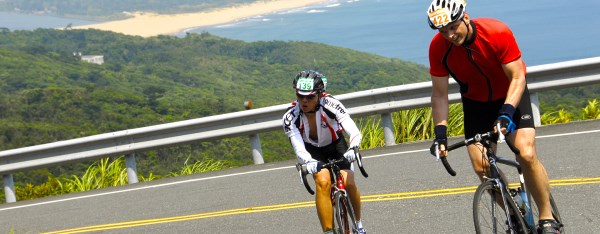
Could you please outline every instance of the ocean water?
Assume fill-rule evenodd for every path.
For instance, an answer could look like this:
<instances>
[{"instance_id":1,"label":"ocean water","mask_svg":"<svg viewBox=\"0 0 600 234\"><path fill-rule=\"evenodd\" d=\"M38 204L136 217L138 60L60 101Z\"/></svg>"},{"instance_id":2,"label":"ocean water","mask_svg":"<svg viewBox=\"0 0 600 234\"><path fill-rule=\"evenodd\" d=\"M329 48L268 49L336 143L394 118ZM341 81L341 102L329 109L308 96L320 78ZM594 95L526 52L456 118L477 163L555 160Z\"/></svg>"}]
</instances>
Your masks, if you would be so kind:
<instances>
[{"instance_id":1,"label":"ocean water","mask_svg":"<svg viewBox=\"0 0 600 234\"><path fill-rule=\"evenodd\" d=\"M54 17L45 15L27 14L8 12L0 12L0 28L4 27L9 29L13 31L16 30L33 30L39 28L64 28L68 26L68 25L75 26L97 23L98 22L76 19Z\"/></svg>"},{"instance_id":2,"label":"ocean water","mask_svg":"<svg viewBox=\"0 0 600 234\"><path fill-rule=\"evenodd\" d=\"M332 0L324 4L258 16L228 24L191 29L176 34L181 37L187 33L200 33L205 31L223 37L248 41L313 41L414 62L428 66L427 56L430 39L436 32L428 27L425 11L429 5L430 0ZM600 1L592 0L549 1L545 0L470 0L467 4L467 11L473 18L488 17L500 19L511 27L522 51L524 60L530 66L600 56L600 19L597 12L600 7ZM0 26L15 30L20 29L29 30L37 28L62 28L69 24L74 26L95 23L95 22L38 15L30 15L0 12Z\"/></svg>"},{"instance_id":3,"label":"ocean water","mask_svg":"<svg viewBox=\"0 0 600 234\"><path fill-rule=\"evenodd\" d=\"M199 28L187 30L191 33L207 32L224 37L249 41L314 41L419 63L428 66L428 48L430 40L436 32L428 27L425 11L429 5L430 0L343 0L330 2L316 6L259 16L224 25ZM467 2L467 11L472 18L489 17L502 20L513 30L523 54L523 58L528 66L600 56L600 21L597 11L600 7L600 1L592 0L549 1L545 0L472 0Z\"/></svg>"}]
</instances>

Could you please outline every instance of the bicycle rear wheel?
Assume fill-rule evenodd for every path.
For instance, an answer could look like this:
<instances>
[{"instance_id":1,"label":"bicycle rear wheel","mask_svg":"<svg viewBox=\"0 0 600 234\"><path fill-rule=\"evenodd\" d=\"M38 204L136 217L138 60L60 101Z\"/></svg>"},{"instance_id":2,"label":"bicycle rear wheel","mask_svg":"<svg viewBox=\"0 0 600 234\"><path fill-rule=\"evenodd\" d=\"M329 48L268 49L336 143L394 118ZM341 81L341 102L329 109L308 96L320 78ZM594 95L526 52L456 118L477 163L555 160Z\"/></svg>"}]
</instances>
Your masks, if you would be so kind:
<instances>
[{"instance_id":1,"label":"bicycle rear wheel","mask_svg":"<svg viewBox=\"0 0 600 234\"><path fill-rule=\"evenodd\" d=\"M502 234L511 233L509 225L508 217L514 217L511 221L515 227L520 227L520 230L528 230L522 217L513 201L508 202L508 213L502 204L502 195L500 189L494 181L486 181L478 187L475 193L473 203L473 216L476 233L500 233ZM507 198L511 199L509 194L506 193Z\"/></svg>"},{"instance_id":2,"label":"bicycle rear wheel","mask_svg":"<svg viewBox=\"0 0 600 234\"><path fill-rule=\"evenodd\" d=\"M356 233L356 220L353 208L347 196L340 192L335 194L334 199L334 219L335 223L334 224L334 228L337 234L347 234Z\"/></svg>"},{"instance_id":3,"label":"bicycle rear wheel","mask_svg":"<svg viewBox=\"0 0 600 234\"><path fill-rule=\"evenodd\" d=\"M529 192L527 192L528 200L530 201L532 214L533 216L533 227L536 228L539 221L539 212L538 207L534 200ZM560 215L559 211L551 193L550 192L549 198L550 196L550 202L552 214L555 220L560 223L564 225L563 219ZM560 233L565 233L564 228L563 226L563 231ZM536 230L532 230L532 232L536 233Z\"/></svg>"}]
</instances>

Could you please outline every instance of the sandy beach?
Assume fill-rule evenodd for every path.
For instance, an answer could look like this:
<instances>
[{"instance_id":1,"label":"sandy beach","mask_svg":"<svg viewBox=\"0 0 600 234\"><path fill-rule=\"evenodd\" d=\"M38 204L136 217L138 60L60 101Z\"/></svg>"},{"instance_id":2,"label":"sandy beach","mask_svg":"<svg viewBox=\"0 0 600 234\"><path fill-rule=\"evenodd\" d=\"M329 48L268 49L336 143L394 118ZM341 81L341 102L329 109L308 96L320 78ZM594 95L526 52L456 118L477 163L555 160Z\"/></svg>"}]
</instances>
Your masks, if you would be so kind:
<instances>
[{"instance_id":1,"label":"sandy beach","mask_svg":"<svg viewBox=\"0 0 600 234\"><path fill-rule=\"evenodd\" d=\"M167 15L161 15L153 13L141 12L132 13L133 17L124 20L112 21L95 24L72 27L75 29L96 29L116 32L131 35L135 35L145 37L160 35L167 35L174 34L192 28L224 24L247 18L254 16L277 12L328 2L329 0L267 0L254 3L204 12Z\"/></svg>"}]
</instances>

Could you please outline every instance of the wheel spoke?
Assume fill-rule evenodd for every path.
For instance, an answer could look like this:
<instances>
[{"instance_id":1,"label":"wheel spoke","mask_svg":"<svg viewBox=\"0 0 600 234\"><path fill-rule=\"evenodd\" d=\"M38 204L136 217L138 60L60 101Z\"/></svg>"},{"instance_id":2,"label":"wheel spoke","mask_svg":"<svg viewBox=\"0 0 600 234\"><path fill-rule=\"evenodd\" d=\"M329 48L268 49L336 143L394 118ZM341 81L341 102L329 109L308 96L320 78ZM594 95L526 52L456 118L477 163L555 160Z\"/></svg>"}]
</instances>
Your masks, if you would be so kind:
<instances>
[{"instance_id":1,"label":"wheel spoke","mask_svg":"<svg viewBox=\"0 0 600 234\"><path fill-rule=\"evenodd\" d=\"M501 233L503 234L508 233L508 223L507 216L508 216L502 206L498 205L498 200L501 200L501 196L499 192L492 183L485 182L487 183L482 184L475 193L473 211L475 228L477 233Z\"/></svg>"}]
</instances>

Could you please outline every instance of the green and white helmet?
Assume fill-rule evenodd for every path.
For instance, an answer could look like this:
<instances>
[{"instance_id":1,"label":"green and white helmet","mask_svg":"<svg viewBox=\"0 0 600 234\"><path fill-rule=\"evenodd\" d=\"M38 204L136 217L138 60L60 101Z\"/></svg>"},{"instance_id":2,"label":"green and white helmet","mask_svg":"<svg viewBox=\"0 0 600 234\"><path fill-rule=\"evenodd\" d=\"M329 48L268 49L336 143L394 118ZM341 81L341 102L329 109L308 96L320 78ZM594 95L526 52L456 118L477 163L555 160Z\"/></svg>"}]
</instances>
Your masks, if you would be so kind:
<instances>
[{"instance_id":1,"label":"green and white helmet","mask_svg":"<svg viewBox=\"0 0 600 234\"><path fill-rule=\"evenodd\" d=\"M297 93L301 95L305 95L320 94L326 90L327 82L327 78L323 75L316 71L309 70L307 71L302 71L294 78L293 85Z\"/></svg>"}]
</instances>

